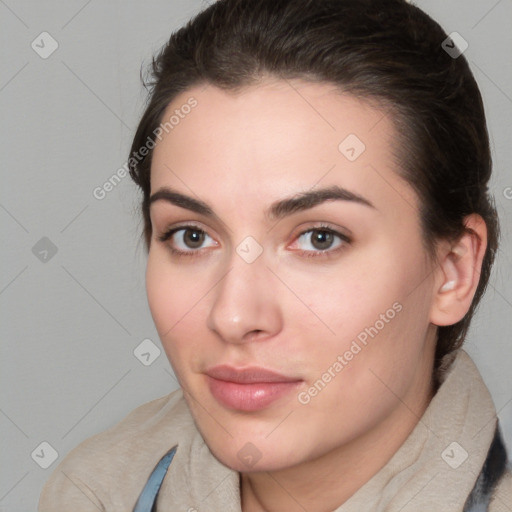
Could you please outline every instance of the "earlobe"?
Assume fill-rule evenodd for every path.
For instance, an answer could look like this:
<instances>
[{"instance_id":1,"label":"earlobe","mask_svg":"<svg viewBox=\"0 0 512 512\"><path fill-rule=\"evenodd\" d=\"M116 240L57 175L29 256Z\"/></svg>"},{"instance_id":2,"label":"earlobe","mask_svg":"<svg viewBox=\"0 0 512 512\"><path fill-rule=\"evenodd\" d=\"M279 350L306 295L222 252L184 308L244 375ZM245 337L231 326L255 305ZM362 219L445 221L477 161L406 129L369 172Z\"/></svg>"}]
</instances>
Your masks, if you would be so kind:
<instances>
[{"instance_id":1,"label":"earlobe","mask_svg":"<svg viewBox=\"0 0 512 512\"><path fill-rule=\"evenodd\" d=\"M444 244L438 254L438 267L435 272L433 298L430 319L431 323L440 326L453 325L462 319L469 309L479 283L481 268L487 244L487 231L485 223L479 215L473 214L465 218L466 232L453 244Z\"/></svg>"}]
</instances>

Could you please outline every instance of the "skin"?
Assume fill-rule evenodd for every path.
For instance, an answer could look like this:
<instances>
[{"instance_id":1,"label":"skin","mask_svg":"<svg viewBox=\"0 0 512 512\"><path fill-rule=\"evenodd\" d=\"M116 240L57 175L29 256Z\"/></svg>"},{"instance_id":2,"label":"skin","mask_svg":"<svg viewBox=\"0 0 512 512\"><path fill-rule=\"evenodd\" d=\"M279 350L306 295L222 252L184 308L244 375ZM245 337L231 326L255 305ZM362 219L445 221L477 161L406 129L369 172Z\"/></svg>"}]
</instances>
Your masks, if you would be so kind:
<instances>
[{"instance_id":1,"label":"skin","mask_svg":"<svg viewBox=\"0 0 512 512\"><path fill-rule=\"evenodd\" d=\"M159 199L151 205L152 238L148 258L146 280L149 305L159 335L197 425L212 453L225 465L240 472L242 511L287 510L333 511L383 467L414 428L433 396L432 374L437 325L450 325L464 316L474 295L486 242L484 223L476 214L465 219L473 231L454 243L440 242L437 262L430 261L422 244L417 195L398 175L391 151L396 136L389 117L370 104L337 92L327 84L267 79L236 94L209 85L191 88L174 99L164 115L165 120L193 95L199 104L156 144L152 160L151 194L165 186L208 203L216 215L210 218ZM223 407L209 391L204 370L219 363L239 367L258 365L302 380L297 389L262 410L248 413ZM375 208L349 201L329 201L273 222L263 214L273 201L330 185L339 185L369 200ZM298 402L298 392L306 392L350 348L352 341L398 302L402 309L306 404ZM321 223L351 237L350 244L336 237L327 249L333 256L306 257L298 252L322 253L310 230ZM182 230L164 243L156 239L170 227L191 222L207 233L201 245L188 245ZM349 161L337 147L350 134L356 134L367 148L355 161ZM235 250L248 235L256 239L264 252L249 264ZM237 454L250 441L261 458L251 467ZM169 247L200 253L195 257L175 257ZM454 289L443 291L442 284L455 279Z\"/></svg>"}]
</instances>

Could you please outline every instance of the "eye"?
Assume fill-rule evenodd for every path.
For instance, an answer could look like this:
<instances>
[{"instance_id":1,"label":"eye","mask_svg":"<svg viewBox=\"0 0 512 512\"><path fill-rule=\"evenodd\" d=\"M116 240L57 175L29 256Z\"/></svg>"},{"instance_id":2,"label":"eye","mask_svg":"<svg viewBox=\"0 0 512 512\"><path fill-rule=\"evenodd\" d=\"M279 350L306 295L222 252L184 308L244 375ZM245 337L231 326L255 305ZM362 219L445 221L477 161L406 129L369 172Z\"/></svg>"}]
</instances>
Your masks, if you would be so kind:
<instances>
[{"instance_id":1,"label":"eye","mask_svg":"<svg viewBox=\"0 0 512 512\"><path fill-rule=\"evenodd\" d=\"M168 230L158 237L158 241L165 242L170 240L174 243L168 245L171 252L179 256L195 256L199 251L196 249L200 249L206 238L211 238L204 230L195 225L187 225L183 226L175 227ZM218 245L214 240L214 245ZM181 231L182 233L178 235Z\"/></svg>"},{"instance_id":2,"label":"eye","mask_svg":"<svg viewBox=\"0 0 512 512\"><path fill-rule=\"evenodd\" d=\"M307 247L309 244L309 248L297 251L302 255L308 257L329 256L345 248L351 241L349 237L325 225L320 225L302 232L297 238L297 242L303 242ZM339 243L335 244L335 243L337 238Z\"/></svg>"}]
</instances>

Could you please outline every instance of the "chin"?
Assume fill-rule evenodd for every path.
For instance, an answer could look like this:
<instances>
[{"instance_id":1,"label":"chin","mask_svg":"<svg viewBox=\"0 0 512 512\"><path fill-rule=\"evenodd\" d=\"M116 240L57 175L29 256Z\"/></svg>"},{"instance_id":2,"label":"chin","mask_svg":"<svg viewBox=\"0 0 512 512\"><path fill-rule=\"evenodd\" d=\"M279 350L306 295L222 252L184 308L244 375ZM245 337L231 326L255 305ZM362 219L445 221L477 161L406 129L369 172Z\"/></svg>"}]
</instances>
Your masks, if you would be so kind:
<instances>
[{"instance_id":1,"label":"chin","mask_svg":"<svg viewBox=\"0 0 512 512\"><path fill-rule=\"evenodd\" d=\"M247 434L239 433L228 439L224 436L220 439L202 435L210 451L218 461L229 468L238 472L247 473L267 471L279 471L300 463L302 456L307 457L307 453L301 454L297 452L297 441L289 437L287 444L283 443L283 439L270 440L264 435L252 434L249 430Z\"/></svg>"},{"instance_id":2,"label":"chin","mask_svg":"<svg viewBox=\"0 0 512 512\"><path fill-rule=\"evenodd\" d=\"M273 450L270 457L265 457L265 453L257 448L253 443L246 443L242 448L237 451L227 451L224 449L217 450L210 447L210 450L217 460L227 467L235 471L242 473L253 473L269 471L276 471L283 470L300 462L295 461L284 454L279 453Z\"/></svg>"},{"instance_id":3,"label":"chin","mask_svg":"<svg viewBox=\"0 0 512 512\"><path fill-rule=\"evenodd\" d=\"M212 408L207 403L205 409L201 408L191 400L187 400L196 426L207 446L216 459L224 465L233 470L244 473L282 470L300 463L302 459L296 447L301 445L298 433L291 431L283 430L272 432L278 424L279 419L258 417L258 415L233 418L230 414L222 414L214 413ZM205 410L212 410L211 414L205 414ZM211 419L217 417L217 421Z\"/></svg>"}]
</instances>

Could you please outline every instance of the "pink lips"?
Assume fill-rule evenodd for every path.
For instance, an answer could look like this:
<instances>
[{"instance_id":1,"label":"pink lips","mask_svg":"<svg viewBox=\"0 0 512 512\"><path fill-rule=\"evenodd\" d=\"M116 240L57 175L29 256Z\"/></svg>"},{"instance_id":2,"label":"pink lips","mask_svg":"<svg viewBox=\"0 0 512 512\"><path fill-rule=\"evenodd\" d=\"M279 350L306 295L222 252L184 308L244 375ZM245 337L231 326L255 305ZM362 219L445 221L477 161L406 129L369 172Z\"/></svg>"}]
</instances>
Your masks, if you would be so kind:
<instances>
[{"instance_id":1,"label":"pink lips","mask_svg":"<svg viewBox=\"0 0 512 512\"><path fill-rule=\"evenodd\" d=\"M243 411L256 411L264 408L296 388L302 381L301 379L288 377L272 371L257 367L238 369L225 365L220 365L206 371L207 378L210 391L219 403L231 409Z\"/></svg>"}]
</instances>

